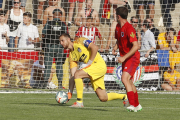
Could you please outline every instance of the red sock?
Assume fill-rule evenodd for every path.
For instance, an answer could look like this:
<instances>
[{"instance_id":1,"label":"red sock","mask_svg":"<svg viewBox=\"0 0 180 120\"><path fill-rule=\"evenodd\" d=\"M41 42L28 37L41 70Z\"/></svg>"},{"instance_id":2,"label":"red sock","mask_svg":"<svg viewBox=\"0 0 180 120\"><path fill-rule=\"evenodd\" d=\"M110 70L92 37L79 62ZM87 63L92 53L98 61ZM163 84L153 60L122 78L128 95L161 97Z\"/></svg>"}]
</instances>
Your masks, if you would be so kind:
<instances>
[{"instance_id":1,"label":"red sock","mask_svg":"<svg viewBox=\"0 0 180 120\"><path fill-rule=\"evenodd\" d=\"M131 105L135 106L135 102L134 93L133 91L128 91L130 92L127 92L128 99L130 104Z\"/></svg>"},{"instance_id":2,"label":"red sock","mask_svg":"<svg viewBox=\"0 0 180 120\"><path fill-rule=\"evenodd\" d=\"M135 103L135 107L137 107L139 105L138 96L137 90L134 94Z\"/></svg>"}]
</instances>

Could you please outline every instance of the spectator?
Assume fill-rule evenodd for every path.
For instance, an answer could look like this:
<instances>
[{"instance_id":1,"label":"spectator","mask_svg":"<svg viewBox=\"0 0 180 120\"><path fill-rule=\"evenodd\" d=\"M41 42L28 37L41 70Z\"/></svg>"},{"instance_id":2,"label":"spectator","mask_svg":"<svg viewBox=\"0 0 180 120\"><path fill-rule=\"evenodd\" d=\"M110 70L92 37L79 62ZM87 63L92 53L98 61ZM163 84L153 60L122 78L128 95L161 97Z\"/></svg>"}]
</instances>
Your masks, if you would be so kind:
<instances>
[{"instance_id":1,"label":"spectator","mask_svg":"<svg viewBox=\"0 0 180 120\"><path fill-rule=\"evenodd\" d=\"M59 18L62 22L66 22L65 19L65 12L63 8L59 7L58 6L58 0L49 0L49 4L50 6L49 7L45 9L43 17L43 25L44 27L48 20L51 21L53 20L53 10L56 9L60 9L62 11L62 15L58 17L61 17Z\"/></svg>"},{"instance_id":2,"label":"spectator","mask_svg":"<svg viewBox=\"0 0 180 120\"><path fill-rule=\"evenodd\" d=\"M0 10L2 10L3 0L0 0Z\"/></svg>"},{"instance_id":3,"label":"spectator","mask_svg":"<svg viewBox=\"0 0 180 120\"><path fill-rule=\"evenodd\" d=\"M164 25L168 28L172 27L172 23L171 18L172 20L170 12L172 4L175 4L180 2L180 0L163 0L162 7L163 10L164 8L163 12L164 11L163 15L164 21Z\"/></svg>"},{"instance_id":4,"label":"spectator","mask_svg":"<svg viewBox=\"0 0 180 120\"><path fill-rule=\"evenodd\" d=\"M9 26L3 22L5 22L5 14L3 10L0 10L0 47L8 47L7 44L9 41L9 34L10 30L9 32ZM1 51L6 51L7 53L7 50L0 50Z\"/></svg>"},{"instance_id":5,"label":"spectator","mask_svg":"<svg viewBox=\"0 0 180 120\"><path fill-rule=\"evenodd\" d=\"M67 28L64 22L59 19L62 16L63 12L59 9L54 9L52 15L53 13L53 20L48 22L47 23L44 28L42 32L43 35L41 35L45 38L43 42L44 42L45 50L45 59L44 57L45 63L45 71L44 78L47 83L48 83L48 79L50 78L51 68L53 60L54 57L56 60L56 71L57 77L59 81L58 83L60 84L61 81L63 76L63 64L66 58L66 54L64 54L64 50L62 46L59 43L59 37L62 33L66 33L67 32Z\"/></svg>"},{"instance_id":6,"label":"spectator","mask_svg":"<svg viewBox=\"0 0 180 120\"><path fill-rule=\"evenodd\" d=\"M148 26L150 31L154 34L156 46L158 44L157 41L158 36L159 34L159 30L154 26L154 22L153 19L149 18L145 19L148 21ZM157 48L156 47L156 49L157 49Z\"/></svg>"},{"instance_id":7,"label":"spectator","mask_svg":"<svg viewBox=\"0 0 180 120\"><path fill-rule=\"evenodd\" d=\"M179 91L180 89L180 73L177 71L169 67L167 71L165 72L164 73L164 81L162 85L161 86L164 90L171 91Z\"/></svg>"},{"instance_id":8,"label":"spectator","mask_svg":"<svg viewBox=\"0 0 180 120\"><path fill-rule=\"evenodd\" d=\"M147 50L145 51L140 52L141 56L141 61L142 59L141 63L144 59L144 57L147 58L149 57L150 53L155 52L153 51L156 47L154 36L154 34L149 30L148 21L146 20L145 19L142 25L142 28L143 32L141 38L141 50Z\"/></svg>"},{"instance_id":9,"label":"spectator","mask_svg":"<svg viewBox=\"0 0 180 120\"><path fill-rule=\"evenodd\" d=\"M144 8L147 7L149 8L148 11L149 9L148 14L149 15L145 15L149 18L154 19L155 10L154 9L155 4L155 0L135 0L134 2L135 6L134 4L135 8L138 10L138 15L140 19L140 22L143 23L144 19L144 14L145 16L144 12Z\"/></svg>"},{"instance_id":10,"label":"spectator","mask_svg":"<svg viewBox=\"0 0 180 120\"><path fill-rule=\"evenodd\" d=\"M93 1L94 0L86 0L86 8L82 10L79 12L78 11L78 15L76 19L75 20L75 24L78 26L83 26L85 22L87 17L89 16L93 18L93 20L92 25L95 26L99 26L100 22L98 12L94 9L92 9ZM69 27L69 24L68 25Z\"/></svg>"},{"instance_id":11,"label":"spectator","mask_svg":"<svg viewBox=\"0 0 180 120\"><path fill-rule=\"evenodd\" d=\"M109 51L110 48L114 48L112 47L115 46L116 42L116 40L114 36L115 32L115 30L117 23L116 21L113 21L111 25L108 39L106 49L106 51Z\"/></svg>"},{"instance_id":12,"label":"spectator","mask_svg":"<svg viewBox=\"0 0 180 120\"><path fill-rule=\"evenodd\" d=\"M113 8L113 11L114 21L116 21L116 11L117 5L124 5L126 8L127 6L128 12L131 12L131 8L128 2L128 0L121 1L119 0L106 0L104 1L103 14L106 13L104 14L109 14L105 12L108 12L106 11L110 12L110 6L111 8L110 4L112 4Z\"/></svg>"},{"instance_id":13,"label":"spectator","mask_svg":"<svg viewBox=\"0 0 180 120\"><path fill-rule=\"evenodd\" d=\"M35 26L31 24L31 20L32 16L30 12L25 12L23 15L23 25L19 26L19 27L17 31L17 35L15 39L15 48L34 48L34 44L39 42L39 37L38 28ZM17 50L22 52L25 51L35 51L33 50ZM18 45L18 40L20 37L19 43Z\"/></svg>"},{"instance_id":14,"label":"spectator","mask_svg":"<svg viewBox=\"0 0 180 120\"><path fill-rule=\"evenodd\" d=\"M12 9L7 11L6 16L6 22L9 26L10 27L10 31L9 40L8 47L13 48L14 48L15 44L14 45L15 38L17 34L17 30L19 25L22 24L23 20L23 15L24 11L20 9L21 4L20 0L14 0L14 4ZM15 50L10 50L12 49L8 50L9 52L13 52Z\"/></svg>"},{"instance_id":15,"label":"spectator","mask_svg":"<svg viewBox=\"0 0 180 120\"><path fill-rule=\"evenodd\" d=\"M141 34L139 29L138 31L138 18L136 16L132 16L130 20L130 22L133 27L136 31L136 37L138 41L139 47L140 50L141 46Z\"/></svg>"},{"instance_id":16,"label":"spectator","mask_svg":"<svg viewBox=\"0 0 180 120\"><path fill-rule=\"evenodd\" d=\"M169 52L169 63L171 68L174 69L174 67L177 62L177 65L180 61L180 59L178 58L180 58L178 50L179 45L177 45L177 39L175 35L176 35L176 32L174 28L167 28L166 31L166 33L160 33L158 37L158 43L160 47L161 50L168 50Z\"/></svg>"},{"instance_id":17,"label":"spectator","mask_svg":"<svg viewBox=\"0 0 180 120\"><path fill-rule=\"evenodd\" d=\"M160 33L158 37L158 43L160 47L161 50L168 50L173 52L177 52L177 39L175 35L176 35L176 32L174 28L167 28L166 31L166 33Z\"/></svg>"},{"instance_id":18,"label":"spectator","mask_svg":"<svg viewBox=\"0 0 180 120\"><path fill-rule=\"evenodd\" d=\"M44 53L43 52L39 52L38 55L39 55L39 59L35 62L34 63L32 67L31 73L31 77L29 81L31 87L34 88L42 88L43 87L44 77L44 68L45 70L44 61Z\"/></svg>"},{"instance_id":19,"label":"spectator","mask_svg":"<svg viewBox=\"0 0 180 120\"><path fill-rule=\"evenodd\" d=\"M78 1L78 12L79 14L82 9L83 3L85 0L69 0L69 11L68 24L69 29L72 23L72 19L75 5L75 2Z\"/></svg>"},{"instance_id":20,"label":"spectator","mask_svg":"<svg viewBox=\"0 0 180 120\"><path fill-rule=\"evenodd\" d=\"M87 38L93 42L95 45L95 37L98 36L100 40L100 51L103 52L103 42L102 37L98 29L98 28L92 26L93 20L93 18L89 16L86 18L86 22L85 26L80 27L77 32L75 38L75 40L79 38L79 37L83 37Z\"/></svg>"},{"instance_id":21,"label":"spectator","mask_svg":"<svg viewBox=\"0 0 180 120\"><path fill-rule=\"evenodd\" d=\"M38 5L37 15L37 19L35 20L34 21L35 24L42 24L42 21L40 20L43 12L43 7L45 3L46 0L38 0L39 4Z\"/></svg>"}]
</instances>

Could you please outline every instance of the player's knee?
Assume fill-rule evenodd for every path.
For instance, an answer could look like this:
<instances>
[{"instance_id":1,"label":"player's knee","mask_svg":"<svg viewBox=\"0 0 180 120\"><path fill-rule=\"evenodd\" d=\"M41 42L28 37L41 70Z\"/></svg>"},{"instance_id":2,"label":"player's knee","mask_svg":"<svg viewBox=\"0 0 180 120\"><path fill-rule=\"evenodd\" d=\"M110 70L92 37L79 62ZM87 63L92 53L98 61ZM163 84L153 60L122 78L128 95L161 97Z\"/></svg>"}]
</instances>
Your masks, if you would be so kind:
<instances>
[{"instance_id":1,"label":"player's knee","mask_svg":"<svg viewBox=\"0 0 180 120\"><path fill-rule=\"evenodd\" d=\"M99 100L102 102L106 102L108 99L108 97L106 96L102 96L104 97L99 97Z\"/></svg>"},{"instance_id":2,"label":"player's knee","mask_svg":"<svg viewBox=\"0 0 180 120\"><path fill-rule=\"evenodd\" d=\"M80 78L82 78L80 76L80 72L78 71L76 71L74 75L74 77L75 79Z\"/></svg>"}]
</instances>

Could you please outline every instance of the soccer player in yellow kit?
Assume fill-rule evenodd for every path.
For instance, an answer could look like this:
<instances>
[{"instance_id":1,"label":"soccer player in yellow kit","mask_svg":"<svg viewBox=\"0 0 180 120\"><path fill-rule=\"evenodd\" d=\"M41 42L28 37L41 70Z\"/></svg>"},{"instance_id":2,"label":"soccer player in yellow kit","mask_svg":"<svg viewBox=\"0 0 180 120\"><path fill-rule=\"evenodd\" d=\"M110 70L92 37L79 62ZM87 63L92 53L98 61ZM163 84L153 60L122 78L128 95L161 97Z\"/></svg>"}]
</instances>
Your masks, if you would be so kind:
<instances>
[{"instance_id":1,"label":"soccer player in yellow kit","mask_svg":"<svg viewBox=\"0 0 180 120\"><path fill-rule=\"evenodd\" d=\"M116 99L120 99L124 100L125 106L126 107L127 107L129 103L126 94L110 93L106 93L104 81L104 75L106 74L107 68L105 62L101 56L98 51L98 47L90 40L89 40L86 38L82 37L73 42L70 39L70 35L66 33L63 34L59 36L61 37L59 38L60 42L64 49L69 49L70 51L70 57L69 55L70 62L70 66L72 77L75 79L73 79L75 82L77 94L77 101L70 107L84 107L83 102L83 78L90 78L92 86L93 86L95 92L100 100L100 101L104 102ZM77 70L77 62L83 62L87 64L88 65L80 70Z\"/></svg>"}]
</instances>

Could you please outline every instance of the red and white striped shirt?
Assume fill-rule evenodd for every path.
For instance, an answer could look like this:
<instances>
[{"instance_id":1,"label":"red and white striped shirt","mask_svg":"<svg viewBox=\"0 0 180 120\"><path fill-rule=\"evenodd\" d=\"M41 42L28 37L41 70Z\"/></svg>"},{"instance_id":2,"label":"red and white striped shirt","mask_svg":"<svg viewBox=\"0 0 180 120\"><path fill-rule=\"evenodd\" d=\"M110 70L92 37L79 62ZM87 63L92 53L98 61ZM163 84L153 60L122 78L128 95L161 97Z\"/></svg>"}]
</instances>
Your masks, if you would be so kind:
<instances>
[{"instance_id":1,"label":"red and white striped shirt","mask_svg":"<svg viewBox=\"0 0 180 120\"><path fill-rule=\"evenodd\" d=\"M87 28L83 26L79 28L76 34L76 36L80 37L84 37L89 39L90 40L94 43L95 43L95 38L97 35L100 39L101 35L97 28L96 27L92 27L89 29L87 29Z\"/></svg>"}]
</instances>

